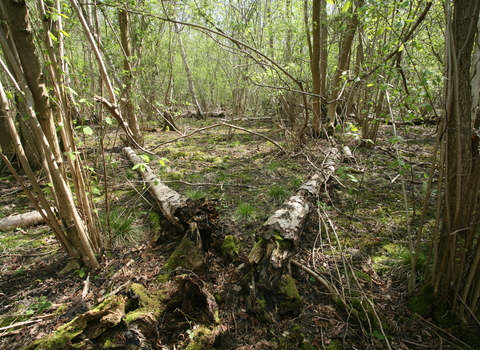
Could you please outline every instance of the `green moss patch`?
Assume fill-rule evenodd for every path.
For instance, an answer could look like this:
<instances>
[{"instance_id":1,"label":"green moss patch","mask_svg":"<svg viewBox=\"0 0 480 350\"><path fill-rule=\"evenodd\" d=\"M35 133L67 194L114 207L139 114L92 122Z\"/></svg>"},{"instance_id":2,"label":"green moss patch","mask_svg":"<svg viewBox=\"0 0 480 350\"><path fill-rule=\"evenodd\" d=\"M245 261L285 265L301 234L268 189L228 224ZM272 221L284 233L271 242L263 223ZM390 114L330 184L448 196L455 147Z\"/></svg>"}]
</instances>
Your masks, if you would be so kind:
<instances>
[{"instance_id":1,"label":"green moss patch","mask_svg":"<svg viewBox=\"0 0 480 350\"><path fill-rule=\"evenodd\" d=\"M236 237L231 235L227 235L224 239L224 242L222 243L221 250L222 255L226 258L228 258L233 259L237 257L240 251L241 243L240 245L240 240Z\"/></svg>"}]
</instances>

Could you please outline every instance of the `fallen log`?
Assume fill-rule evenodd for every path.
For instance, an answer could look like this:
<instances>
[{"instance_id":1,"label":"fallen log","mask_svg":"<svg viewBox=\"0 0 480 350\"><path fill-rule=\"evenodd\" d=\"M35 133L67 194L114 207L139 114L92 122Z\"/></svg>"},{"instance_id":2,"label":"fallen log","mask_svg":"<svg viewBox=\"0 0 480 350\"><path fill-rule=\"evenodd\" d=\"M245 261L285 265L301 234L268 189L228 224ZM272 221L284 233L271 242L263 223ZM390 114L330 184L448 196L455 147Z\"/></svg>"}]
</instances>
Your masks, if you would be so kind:
<instances>
[{"instance_id":1,"label":"fallen log","mask_svg":"<svg viewBox=\"0 0 480 350\"><path fill-rule=\"evenodd\" d=\"M219 219L219 215L212 202L204 199L192 200L178 193L161 182L144 160L137 156L133 150L129 147L125 147L123 151L126 156L134 165L140 165L135 168L146 183L149 193L154 199L164 217L170 223L165 228L159 240L163 240L166 233L171 234L174 230L180 238L185 235L194 243L195 247L201 251L207 251L210 244L213 243L212 235L217 231L217 226Z\"/></svg>"},{"instance_id":2,"label":"fallen log","mask_svg":"<svg viewBox=\"0 0 480 350\"><path fill-rule=\"evenodd\" d=\"M16 215L14 215L1 219L0 220L0 231L8 231L13 230L17 228L26 228L40 224L45 223L44 217L46 213L43 209L44 215L43 217L39 211L33 211ZM52 206L51 211L55 210Z\"/></svg>"},{"instance_id":3,"label":"fallen log","mask_svg":"<svg viewBox=\"0 0 480 350\"><path fill-rule=\"evenodd\" d=\"M128 160L135 165L140 165L136 169L139 174L140 174L147 185L149 192L156 202L163 215L170 221L175 224L178 220L174 214L177 209L186 205L187 201L187 197L183 196L162 183L159 178L155 175L150 167L146 164L144 160L137 156L131 147L125 147L123 151Z\"/></svg>"},{"instance_id":4,"label":"fallen log","mask_svg":"<svg viewBox=\"0 0 480 350\"><path fill-rule=\"evenodd\" d=\"M338 152L335 148L329 155L324 163L325 172L316 173L306 182L272 215L268 219L262 227L259 234L259 239L249 254L248 259L251 266L244 278L249 281L249 295L246 300L248 309L268 321L272 321L285 314L298 314L302 304L302 300L295 285L295 282L290 274L290 260L296 253L305 221L317 198L321 188L328 180L334 169L333 162Z\"/></svg>"}]
</instances>

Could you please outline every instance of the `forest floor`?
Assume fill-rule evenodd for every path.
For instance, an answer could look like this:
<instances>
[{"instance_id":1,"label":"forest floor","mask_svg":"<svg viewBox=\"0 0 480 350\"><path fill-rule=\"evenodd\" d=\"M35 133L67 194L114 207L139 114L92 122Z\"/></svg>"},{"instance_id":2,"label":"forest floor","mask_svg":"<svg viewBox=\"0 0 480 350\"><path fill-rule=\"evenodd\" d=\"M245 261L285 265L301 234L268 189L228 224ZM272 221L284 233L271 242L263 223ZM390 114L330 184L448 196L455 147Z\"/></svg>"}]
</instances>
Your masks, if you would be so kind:
<instances>
[{"instance_id":1,"label":"forest floor","mask_svg":"<svg viewBox=\"0 0 480 350\"><path fill-rule=\"evenodd\" d=\"M410 243L416 238L408 236L406 209L412 236L416 232L425 194L435 136L435 127L405 125L398 128L399 159L391 141L393 134L392 125L380 126L379 141L372 147L364 146L354 127L335 139L336 147L349 146L354 156L348 164L338 160L337 170L323 189L305 224L295 260L315 271L337 288L345 300L360 311L360 321L333 302L331 296L311 275L292 265L291 271L304 305L297 315L285 315L275 322L265 323L247 311L243 279L248 267L247 257L263 223L301 184L320 169L333 144L325 140L309 140L302 149L283 140L284 130L273 121L240 121L237 125L267 136L281 144L285 152L258 135L221 126L209 129L171 143L161 144L179 137L177 133L149 125L145 138L147 149L154 149L156 156L145 159L165 184L191 199L205 198L213 201L220 214L219 241L227 234L239 237L241 248L237 258L225 258L218 249L207 252L208 269L197 273L219 305L219 331L210 349L480 349L478 343L472 343L455 324L436 325L429 309L414 297L426 292L420 289L429 268L429 239L434 213L435 200L433 195L428 205L414 293L407 293L407 281L411 267ZM123 294L122 286L129 282L139 283L152 293L163 288L157 277L179 242L166 234L162 241L156 241L161 230L155 205L140 177L121 153L115 130L109 130L105 138L105 150L111 210L110 223L113 231L104 230L106 240L100 270L93 271L81 266L65 276L58 273L69 261L46 225L0 233L0 349L21 348L53 331L74 317L97 305L110 293ZM184 319L161 323L155 349L186 349L193 338L196 322L185 315ZM0 219L34 209L12 176L4 173L0 178ZM102 222L106 223L102 158L98 146L85 142L81 149L92 173L92 191ZM214 124L217 120L182 119L179 126L184 134ZM115 344L103 348L126 349L125 338L120 337ZM82 292L84 302L77 305ZM94 342L91 348L102 348ZM474 335L479 329L469 329Z\"/></svg>"}]
</instances>

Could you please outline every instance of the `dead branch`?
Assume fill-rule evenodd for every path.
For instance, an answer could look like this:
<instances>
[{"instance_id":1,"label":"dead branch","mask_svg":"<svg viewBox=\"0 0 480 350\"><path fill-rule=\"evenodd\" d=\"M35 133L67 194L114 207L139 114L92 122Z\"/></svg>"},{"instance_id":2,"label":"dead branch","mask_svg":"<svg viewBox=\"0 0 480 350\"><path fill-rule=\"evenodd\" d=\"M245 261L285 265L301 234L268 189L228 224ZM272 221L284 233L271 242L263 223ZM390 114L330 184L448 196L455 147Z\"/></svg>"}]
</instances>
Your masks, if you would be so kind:
<instances>
[{"instance_id":1,"label":"dead branch","mask_svg":"<svg viewBox=\"0 0 480 350\"><path fill-rule=\"evenodd\" d=\"M118 107L107 100L103 96L94 95L93 98L98 101L101 102L114 118L124 131L128 138L131 143L136 147L144 152L153 155L155 154L148 150L147 150L140 145L138 143L134 138L133 134L127 122L125 122L119 112Z\"/></svg>"}]
</instances>

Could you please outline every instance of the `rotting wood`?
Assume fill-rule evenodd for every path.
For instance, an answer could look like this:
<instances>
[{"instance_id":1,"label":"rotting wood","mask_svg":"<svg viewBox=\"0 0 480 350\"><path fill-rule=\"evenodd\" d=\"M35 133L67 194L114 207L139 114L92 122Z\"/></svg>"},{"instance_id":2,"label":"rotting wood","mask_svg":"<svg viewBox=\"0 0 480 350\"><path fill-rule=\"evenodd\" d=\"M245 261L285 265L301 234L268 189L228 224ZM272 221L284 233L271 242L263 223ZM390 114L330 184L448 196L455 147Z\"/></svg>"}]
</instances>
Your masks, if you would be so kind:
<instances>
[{"instance_id":1,"label":"rotting wood","mask_svg":"<svg viewBox=\"0 0 480 350\"><path fill-rule=\"evenodd\" d=\"M44 217L40 212L36 210L30 212L14 215L4 218L0 220L0 231L8 231L13 230L17 228L27 228L36 225L40 224L45 223L44 216L48 214L43 209ZM54 209L55 208L51 207L50 209L53 213Z\"/></svg>"},{"instance_id":2,"label":"rotting wood","mask_svg":"<svg viewBox=\"0 0 480 350\"><path fill-rule=\"evenodd\" d=\"M305 221L321 189L335 169L335 160L339 150L332 149L324 162L324 171L315 174L297 190L295 194L285 201L277 211L271 215L262 227L259 234L258 241L252 249L248 258L252 268L246 273L250 282L247 303L249 310L256 313L265 320L273 321L280 315L290 313L295 314L299 312L302 302L290 272L290 260L296 253Z\"/></svg>"}]
</instances>

